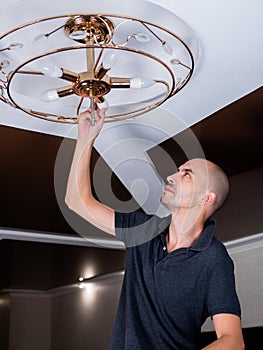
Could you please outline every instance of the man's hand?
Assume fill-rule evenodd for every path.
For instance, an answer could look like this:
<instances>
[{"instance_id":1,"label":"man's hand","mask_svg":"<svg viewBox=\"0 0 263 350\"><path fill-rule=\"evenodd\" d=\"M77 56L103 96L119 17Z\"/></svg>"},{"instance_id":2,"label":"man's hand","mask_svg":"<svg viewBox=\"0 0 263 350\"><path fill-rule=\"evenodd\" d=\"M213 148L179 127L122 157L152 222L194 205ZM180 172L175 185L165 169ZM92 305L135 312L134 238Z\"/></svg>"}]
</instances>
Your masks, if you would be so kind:
<instances>
[{"instance_id":1,"label":"man's hand","mask_svg":"<svg viewBox=\"0 0 263 350\"><path fill-rule=\"evenodd\" d=\"M78 140L83 140L88 142L93 141L94 141L97 136L102 128L105 117L105 108L99 109L96 103L95 105L94 116L95 121L95 125L91 125L91 113L90 109L80 114L78 120Z\"/></svg>"}]
</instances>

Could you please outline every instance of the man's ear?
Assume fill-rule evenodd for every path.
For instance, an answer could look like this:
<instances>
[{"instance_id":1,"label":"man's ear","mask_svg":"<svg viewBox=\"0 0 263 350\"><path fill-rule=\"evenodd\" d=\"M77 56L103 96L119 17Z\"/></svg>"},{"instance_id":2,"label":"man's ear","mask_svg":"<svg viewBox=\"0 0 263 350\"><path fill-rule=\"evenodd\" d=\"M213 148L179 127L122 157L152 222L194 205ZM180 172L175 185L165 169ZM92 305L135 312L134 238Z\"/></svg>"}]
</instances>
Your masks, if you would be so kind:
<instances>
[{"instance_id":1,"label":"man's ear","mask_svg":"<svg viewBox=\"0 0 263 350\"><path fill-rule=\"evenodd\" d=\"M208 192L203 196L202 197L199 203L201 205L211 205L215 202L216 198L216 194L213 192Z\"/></svg>"}]
</instances>

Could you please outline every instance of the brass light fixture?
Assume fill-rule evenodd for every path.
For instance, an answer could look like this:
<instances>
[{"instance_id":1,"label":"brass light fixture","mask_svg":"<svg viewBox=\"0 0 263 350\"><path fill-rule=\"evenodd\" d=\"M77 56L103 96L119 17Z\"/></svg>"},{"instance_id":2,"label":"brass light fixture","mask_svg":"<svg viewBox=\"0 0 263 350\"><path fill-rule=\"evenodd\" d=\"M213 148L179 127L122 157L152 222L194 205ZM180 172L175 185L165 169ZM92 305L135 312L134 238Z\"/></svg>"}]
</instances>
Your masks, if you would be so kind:
<instances>
[{"instance_id":1,"label":"brass light fixture","mask_svg":"<svg viewBox=\"0 0 263 350\"><path fill-rule=\"evenodd\" d=\"M191 29L176 16L156 5L136 0L144 10L150 9L144 19L138 17L138 9L134 7L126 9L124 3L116 0L116 9L111 12L93 11L83 11L59 14L70 1L63 3L54 16L50 15L20 23L0 35L0 100L33 116L51 121L76 124L79 113L89 107L94 111L95 102L108 109L106 121L116 121L136 117L159 106L183 88L192 76L198 54L198 43ZM83 5L76 1L76 9L82 9ZM173 26L179 28L179 34L175 32ZM155 21L149 20L154 13ZM88 10L91 6L85 3ZM124 12L121 16L117 11ZM168 23L167 27L163 24Z\"/></svg>"}]
</instances>

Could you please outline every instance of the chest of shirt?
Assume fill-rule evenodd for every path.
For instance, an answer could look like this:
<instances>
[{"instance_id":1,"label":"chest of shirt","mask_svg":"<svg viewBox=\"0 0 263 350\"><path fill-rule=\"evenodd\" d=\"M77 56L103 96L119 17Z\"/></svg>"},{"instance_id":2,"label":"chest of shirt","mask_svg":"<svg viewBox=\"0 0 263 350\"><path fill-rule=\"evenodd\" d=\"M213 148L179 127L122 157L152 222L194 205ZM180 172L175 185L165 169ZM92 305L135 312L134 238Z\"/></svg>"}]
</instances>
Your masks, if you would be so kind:
<instances>
[{"instance_id":1,"label":"chest of shirt","mask_svg":"<svg viewBox=\"0 0 263 350\"><path fill-rule=\"evenodd\" d=\"M130 260L128 264L132 269L133 288L139 290L141 295L145 293L151 298L154 303L159 303L161 307L174 317L173 310L180 314L179 310L187 310L188 313L193 314L205 308L205 298L209 276L210 264L204 252L198 252L183 248L168 254L167 252L159 242L153 244L148 244L148 246L136 247L129 254L128 259ZM185 316L185 311L181 313Z\"/></svg>"}]
</instances>

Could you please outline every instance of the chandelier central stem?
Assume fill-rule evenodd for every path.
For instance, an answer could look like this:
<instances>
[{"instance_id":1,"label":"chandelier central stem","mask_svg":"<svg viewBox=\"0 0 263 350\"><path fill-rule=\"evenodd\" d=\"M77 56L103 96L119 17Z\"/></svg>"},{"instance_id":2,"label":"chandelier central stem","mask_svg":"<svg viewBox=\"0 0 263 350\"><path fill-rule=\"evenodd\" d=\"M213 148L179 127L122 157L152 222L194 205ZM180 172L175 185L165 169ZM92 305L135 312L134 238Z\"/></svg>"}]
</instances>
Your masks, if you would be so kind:
<instances>
[{"instance_id":1,"label":"chandelier central stem","mask_svg":"<svg viewBox=\"0 0 263 350\"><path fill-rule=\"evenodd\" d=\"M94 51L94 47L87 47L86 52L87 67L87 71L94 74L95 58ZM92 38L88 39L87 38L86 45L89 46L93 46L94 44L94 39Z\"/></svg>"}]
</instances>

